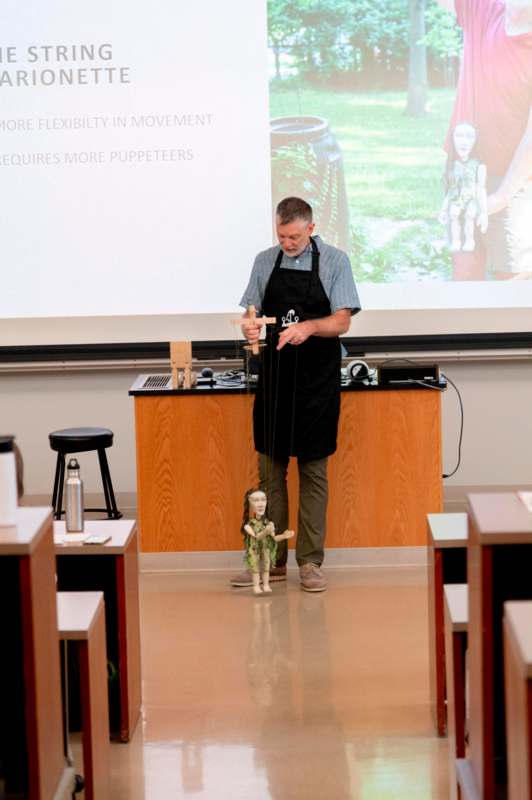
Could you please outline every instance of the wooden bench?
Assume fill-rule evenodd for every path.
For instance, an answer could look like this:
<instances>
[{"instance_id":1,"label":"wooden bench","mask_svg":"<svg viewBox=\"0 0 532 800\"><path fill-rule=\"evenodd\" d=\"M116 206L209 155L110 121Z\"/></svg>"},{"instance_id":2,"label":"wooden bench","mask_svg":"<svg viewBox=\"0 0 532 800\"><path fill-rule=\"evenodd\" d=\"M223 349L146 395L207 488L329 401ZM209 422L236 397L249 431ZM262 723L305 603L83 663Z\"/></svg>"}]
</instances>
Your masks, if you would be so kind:
<instances>
[{"instance_id":1,"label":"wooden bench","mask_svg":"<svg viewBox=\"0 0 532 800\"><path fill-rule=\"evenodd\" d=\"M59 638L70 648L74 648L79 669L83 746L83 758L86 800L105 800L109 799L110 755L107 680L107 666L105 620L105 611L102 592L58 592L57 597L57 611Z\"/></svg>"},{"instance_id":2,"label":"wooden bench","mask_svg":"<svg viewBox=\"0 0 532 800\"><path fill-rule=\"evenodd\" d=\"M465 754L466 700L465 692L466 680L466 662L468 611L468 589L467 584L444 585L445 609L445 650L446 672L447 714L447 730L449 742L450 775L455 776L456 759L463 759ZM457 786L456 781L452 776L450 798L457 798Z\"/></svg>"},{"instance_id":3,"label":"wooden bench","mask_svg":"<svg viewBox=\"0 0 532 800\"><path fill-rule=\"evenodd\" d=\"M504 637L504 665L508 791L507 796L508 800L532 800L532 602L519 602L512 601L504 603L503 633Z\"/></svg>"},{"instance_id":4,"label":"wooden bench","mask_svg":"<svg viewBox=\"0 0 532 800\"><path fill-rule=\"evenodd\" d=\"M468 531L467 513L434 513L427 516L429 629L431 706L438 735L444 736L446 731L445 648L444 617L444 584L461 584L467 582L467 552L466 548Z\"/></svg>"}]
</instances>

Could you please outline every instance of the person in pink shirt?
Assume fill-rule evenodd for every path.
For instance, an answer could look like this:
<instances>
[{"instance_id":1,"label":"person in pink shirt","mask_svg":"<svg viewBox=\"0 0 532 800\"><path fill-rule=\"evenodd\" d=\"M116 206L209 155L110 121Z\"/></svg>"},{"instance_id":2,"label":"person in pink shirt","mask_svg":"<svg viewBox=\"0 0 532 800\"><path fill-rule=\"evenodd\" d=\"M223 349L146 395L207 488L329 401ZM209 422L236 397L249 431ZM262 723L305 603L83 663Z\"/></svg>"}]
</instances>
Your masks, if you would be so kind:
<instances>
[{"instance_id":1,"label":"person in pink shirt","mask_svg":"<svg viewBox=\"0 0 532 800\"><path fill-rule=\"evenodd\" d=\"M532 278L532 0L438 0L441 6L454 13L465 35L461 68L455 103L446 144L447 152L452 148L451 132L459 121L469 120L478 132L478 156L486 166L487 178L489 225L483 242L479 243L476 265L471 274L457 274L455 261L455 278L481 279L486 267L497 279L518 278ZM479 254L482 259L485 247L485 263L479 271Z\"/></svg>"}]
</instances>

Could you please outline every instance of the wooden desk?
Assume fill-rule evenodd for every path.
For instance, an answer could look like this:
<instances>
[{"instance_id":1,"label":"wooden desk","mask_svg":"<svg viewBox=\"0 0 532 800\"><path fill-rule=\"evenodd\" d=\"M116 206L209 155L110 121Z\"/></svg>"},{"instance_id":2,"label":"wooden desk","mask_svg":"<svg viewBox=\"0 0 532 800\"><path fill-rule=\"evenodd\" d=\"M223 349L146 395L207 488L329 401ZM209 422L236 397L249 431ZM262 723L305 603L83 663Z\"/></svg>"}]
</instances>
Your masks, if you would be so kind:
<instances>
[{"instance_id":1,"label":"wooden desk","mask_svg":"<svg viewBox=\"0 0 532 800\"><path fill-rule=\"evenodd\" d=\"M465 686L465 660L467 645L468 607L468 589L467 584L453 584L444 587L445 607L445 650L447 701L447 722L449 745L449 753L451 784L451 798L455 798L457 786L455 777L455 763L457 758L461 759L465 758L465 719L466 709Z\"/></svg>"},{"instance_id":2,"label":"wooden desk","mask_svg":"<svg viewBox=\"0 0 532 800\"><path fill-rule=\"evenodd\" d=\"M445 644L444 621L444 584L461 584L467 582L467 513L440 513L427 515L427 541L428 551L427 556L428 576L430 685L433 716L438 735L444 736L446 732Z\"/></svg>"},{"instance_id":3,"label":"wooden desk","mask_svg":"<svg viewBox=\"0 0 532 800\"><path fill-rule=\"evenodd\" d=\"M515 493L469 494L468 580L469 584L469 675L470 679L469 760L478 795L485 800L495 800L497 784L504 787L506 779L506 750L505 733L502 630L503 604L506 600L532 599L532 517Z\"/></svg>"},{"instance_id":4,"label":"wooden desk","mask_svg":"<svg viewBox=\"0 0 532 800\"><path fill-rule=\"evenodd\" d=\"M108 659L116 669L115 678L109 681L109 720L112 738L125 742L130 739L140 714L141 696L139 599L138 576L138 540L136 522L129 520L92 520L85 523L85 532L89 534L112 534L111 540L104 545L60 544L59 540L65 535L65 521L54 521L55 550L57 561L58 591L103 591L105 602L107 649Z\"/></svg>"},{"instance_id":5,"label":"wooden desk","mask_svg":"<svg viewBox=\"0 0 532 800\"><path fill-rule=\"evenodd\" d=\"M506 602L503 617L504 641L505 693L506 727L508 774L508 800L532 800L532 602Z\"/></svg>"},{"instance_id":6,"label":"wooden desk","mask_svg":"<svg viewBox=\"0 0 532 800\"><path fill-rule=\"evenodd\" d=\"M73 782L73 770L67 768L64 752L59 650L56 611L55 565L52 531L52 508L20 508L17 513L17 527L0 528L0 607L2 611L2 654L0 658L0 761L3 768L6 798L16 797L31 800L49 800L71 794Z\"/></svg>"},{"instance_id":7,"label":"wooden desk","mask_svg":"<svg viewBox=\"0 0 532 800\"><path fill-rule=\"evenodd\" d=\"M169 390L149 393L130 391L135 397L138 503L142 550L149 552L173 551L242 550L242 539L240 531L244 492L257 483L257 459L252 440L252 394L199 389L188 392ZM329 459L329 497L327 527L327 547L424 545L426 541L426 513L442 510L441 417L441 393L428 389L368 389L342 392L337 453ZM295 530L297 515L297 465L291 463L289 471L290 524Z\"/></svg>"},{"instance_id":8,"label":"wooden desk","mask_svg":"<svg viewBox=\"0 0 532 800\"><path fill-rule=\"evenodd\" d=\"M106 642L105 621L105 612L102 592L58 592L57 597L58 636L62 642L68 642L69 650L74 648L80 677L80 701L82 712L83 758L86 800L107 800L109 796L110 761Z\"/></svg>"}]
</instances>

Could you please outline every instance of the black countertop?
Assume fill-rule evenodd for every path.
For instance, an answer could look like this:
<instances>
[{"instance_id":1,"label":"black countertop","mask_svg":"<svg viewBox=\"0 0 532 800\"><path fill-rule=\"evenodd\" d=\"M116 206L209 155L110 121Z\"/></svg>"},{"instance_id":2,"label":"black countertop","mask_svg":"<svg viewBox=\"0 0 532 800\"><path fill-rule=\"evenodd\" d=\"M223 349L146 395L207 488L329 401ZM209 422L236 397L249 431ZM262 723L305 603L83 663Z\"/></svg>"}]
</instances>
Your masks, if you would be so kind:
<instances>
[{"instance_id":1,"label":"black countertop","mask_svg":"<svg viewBox=\"0 0 532 800\"><path fill-rule=\"evenodd\" d=\"M215 373L216 383L203 383L190 389L178 389L166 388L171 382L171 375L167 373L140 374L127 393L131 396L193 395L200 396L210 396L224 394L254 394L256 387L256 380L242 381L231 385L220 377L228 373ZM447 387L447 382L440 377L438 382L401 381L382 384L367 381L349 382L342 381L341 392L369 392L421 390L435 390L444 391Z\"/></svg>"}]
</instances>

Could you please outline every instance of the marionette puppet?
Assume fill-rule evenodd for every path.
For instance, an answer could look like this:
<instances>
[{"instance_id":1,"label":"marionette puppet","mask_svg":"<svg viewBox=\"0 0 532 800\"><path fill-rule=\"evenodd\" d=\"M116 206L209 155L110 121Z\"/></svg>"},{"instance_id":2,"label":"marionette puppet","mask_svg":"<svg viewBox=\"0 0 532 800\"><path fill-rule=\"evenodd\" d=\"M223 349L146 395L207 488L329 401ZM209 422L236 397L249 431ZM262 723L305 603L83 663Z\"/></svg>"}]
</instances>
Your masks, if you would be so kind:
<instances>
[{"instance_id":1,"label":"marionette puppet","mask_svg":"<svg viewBox=\"0 0 532 800\"><path fill-rule=\"evenodd\" d=\"M451 137L452 153L449 154L445 176L446 194L438 218L440 222L448 227L450 238L450 251L455 252L461 251L470 252L475 251L475 229L477 225L482 233L486 232L488 225L486 179L486 165L474 156L477 134L476 128L468 122L459 122L453 129Z\"/></svg>"},{"instance_id":2,"label":"marionette puppet","mask_svg":"<svg viewBox=\"0 0 532 800\"><path fill-rule=\"evenodd\" d=\"M254 594L271 593L269 581L270 569L276 565L277 543L282 540L289 539L295 535L294 531L287 530L280 534L276 534L274 524L266 517L267 503L266 494L258 488L254 488L247 491L244 497L244 510L241 531L244 537L244 560L246 565L252 573L253 589ZM262 568L262 589L260 584Z\"/></svg>"}]
</instances>

